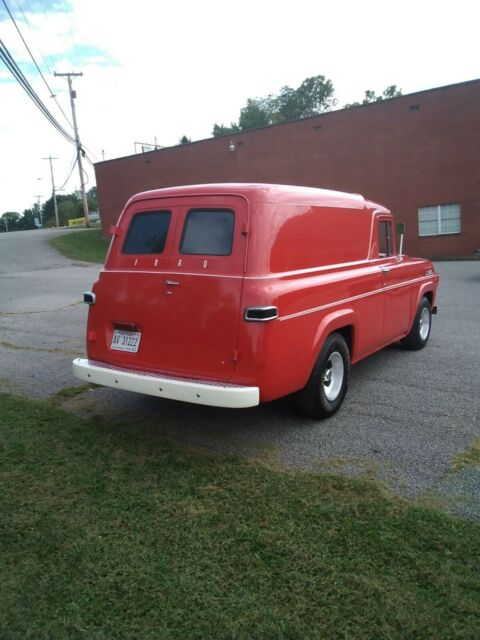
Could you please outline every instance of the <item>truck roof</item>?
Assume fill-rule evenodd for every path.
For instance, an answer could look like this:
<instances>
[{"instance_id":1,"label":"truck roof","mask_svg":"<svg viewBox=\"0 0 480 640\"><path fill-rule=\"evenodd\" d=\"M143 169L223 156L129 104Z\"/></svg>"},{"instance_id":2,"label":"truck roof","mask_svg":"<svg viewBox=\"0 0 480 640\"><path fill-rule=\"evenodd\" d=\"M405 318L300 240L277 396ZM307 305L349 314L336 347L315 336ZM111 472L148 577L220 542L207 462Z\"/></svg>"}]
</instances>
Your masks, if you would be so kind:
<instances>
[{"instance_id":1,"label":"truck roof","mask_svg":"<svg viewBox=\"0 0 480 640\"><path fill-rule=\"evenodd\" d=\"M366 200L362 195L317 188L275 184L253 183L219 183L217 184L205 184L178 186L159 189L142 192L132 196L127 204L136 201L161 197L172 197L206 195L237 195L245 197L250 200L272 203L306 204L353 209L373 209L388 212L383 206Z\"/></svg>"}]
</instances>

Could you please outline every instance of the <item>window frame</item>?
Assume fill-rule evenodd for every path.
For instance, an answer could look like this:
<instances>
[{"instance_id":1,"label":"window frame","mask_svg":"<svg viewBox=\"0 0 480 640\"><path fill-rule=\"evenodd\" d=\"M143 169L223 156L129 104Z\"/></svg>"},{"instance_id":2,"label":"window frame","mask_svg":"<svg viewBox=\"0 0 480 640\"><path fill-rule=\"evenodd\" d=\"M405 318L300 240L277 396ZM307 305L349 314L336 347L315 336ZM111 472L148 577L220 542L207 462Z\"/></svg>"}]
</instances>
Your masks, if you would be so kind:
<instances>
[{"instance_id":1,"label":"window frame","mask_svg":"<svg viewBox=\"0 0 480 640\"><path fill-rule=\"evenodd\" d=\"M154 210L141 210L137 211L131 216L122 246L120 251L121 255L126 256L136 255L141 256L159 256L164 255L167 246L171 223L172 221L172 209L156 209ZM133 252L125 251L126 246L130 238L135 219L140 216L150 216L160 214L164 214L168 213L168 224L165 236L165 240L161 252Z\"/></svg>"},{"instance_id":2,"label":"window frame","mask_svg":"<svg viewBox=\"0 0 480 640\"><path fill-rule=\"evenodd\" d=\"M391 218L381 218L377 220L377 230L378 252L378 257L381 259L390 258L395 255L393 243L393 226ZM380 229L382 228L382 224L385 224L386 231L387 253L385 254L380 251L381 245L380 241L381 235Z\"/></svg>"},{"instance_id":3,"label":"window frame","mask_svg":"<svg viewBox=\"0 0 480 640\"><path fill-rule=\"evenodd\" d=\"M419 207L417 212L418 222L418 233L419 237L433 237L451 235L458 235L462 233L461 222L461 204L454 202L432 205L426 205ZM459 227L457 231L442 231L442 208L449 206L454 206L458 207L458 225ZM420 214L422 210L431 209L436 207L437 211L437 231L434 233L421 233L421 222L426 222L420 220Z\"/></svg>"},{"instance_id":4,"label":"window frame","mask_svg":"<svg viewBox=\"0 0 480 640\"><path fill-rule=\"evenodd\" d=\"M203 256L223 258L233 255L236 216L234 209L227 207L200 207L192 207L187 210L184 217L182 231L178 247L178 255L195 257L196 256ZM182 247L186 234L188 223L188 219L191 213L195 213L198 212L217 212L228 213L232 215L233 221L230 246L228 253L192 253L183 251Z\"/></svg>"}]
</instances>

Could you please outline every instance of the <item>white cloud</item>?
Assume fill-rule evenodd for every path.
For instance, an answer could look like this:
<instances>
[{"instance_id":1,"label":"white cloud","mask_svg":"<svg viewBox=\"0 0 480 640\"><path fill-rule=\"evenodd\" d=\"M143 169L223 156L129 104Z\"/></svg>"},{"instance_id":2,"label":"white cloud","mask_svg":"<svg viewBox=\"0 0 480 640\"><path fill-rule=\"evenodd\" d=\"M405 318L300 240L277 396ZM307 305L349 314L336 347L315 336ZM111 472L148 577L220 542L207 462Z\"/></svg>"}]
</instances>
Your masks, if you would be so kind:
<instances>
[{"instance_id":1,"label":"white cloud","mask_svg":"<svg viewBox=\"0 0 480 640\"><path fill-rule=\"evenodd\" d=\"M305 77L322 73L333 80L340 105L361 98L366 88L380 92L392 82L402 87L404 93L478 77L475 5L468 0L459 0L454 4L440 1L390 3L373 1L324 3L299 0L295 3L205 0L201 3L182 0L172 3L139 0L133 5L112 0L74 0L60 10L45 12L45 3L39 3L40 12L26 13L30 29L16 13L19 26L46 74L45 59L52 71L83 70L84 76L75 80L81 140L100 158L103 148L108 158L134 153L134 140L174 145L184 133L195 140L209 136L214 122L228 123L236 119L247 98L277 92L283 84L297 86ZM55 166L58 184L65 177L75 150L49 125L16 83L6 83L7 70L0 66L1 115L0 142L0 213L6 210L22 210L32 203L37 192L47 198L50 192L48 164L40 159L50 154L60 157ZM1 37L41 97L63 126L68 126L33 69L28 55L7 15L0 16ZM66 80L46 75L68 116L70 112ZM67 186L69 190L79 185L76 172ZM86 165L92 182L94 171Z\"/></svg>"}]
</instances>

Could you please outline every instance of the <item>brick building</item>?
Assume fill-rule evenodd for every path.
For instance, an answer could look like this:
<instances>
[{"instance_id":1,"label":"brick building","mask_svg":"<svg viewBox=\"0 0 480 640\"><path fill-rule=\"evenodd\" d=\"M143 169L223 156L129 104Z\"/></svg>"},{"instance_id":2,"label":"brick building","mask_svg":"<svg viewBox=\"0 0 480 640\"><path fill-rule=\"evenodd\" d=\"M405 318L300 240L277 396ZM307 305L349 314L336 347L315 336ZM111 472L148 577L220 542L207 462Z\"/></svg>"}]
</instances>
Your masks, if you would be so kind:
<instances>
[{"instance_id":1,"label":"brick building","mask_svg":"<svg viewBox=\"0 0 480 640\"><path fill-rule=\"evenodd\" d=\"M114 223L129 197L139 191L177 185L216 182L265 182L312 186L359 193L390 208L397 219L405 222L407 228L405 249L408 254L430 257L451 256L470 256L480 245L480 79L420 92L385 101L337 111L287 123L97 163L95 167L102 224L104 230Z\"/></svg>"}]
</instances>

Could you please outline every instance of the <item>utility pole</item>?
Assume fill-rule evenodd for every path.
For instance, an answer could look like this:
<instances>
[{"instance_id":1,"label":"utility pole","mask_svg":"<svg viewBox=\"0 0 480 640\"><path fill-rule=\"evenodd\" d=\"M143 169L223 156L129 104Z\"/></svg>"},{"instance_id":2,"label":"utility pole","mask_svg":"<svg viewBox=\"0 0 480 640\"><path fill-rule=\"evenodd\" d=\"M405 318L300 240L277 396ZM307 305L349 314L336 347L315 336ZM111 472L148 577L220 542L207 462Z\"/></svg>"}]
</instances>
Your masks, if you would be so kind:
<instances>
[{"instance_id":1,"label":"utility pole","mask_svg":"<svg viewBox=\"0 0 480 640\"><path fill-rule=\"evenodd\" d=\"M52 161L57 159L59 158L53 158L50 156L46 158L41 158L44 160L49 160L51 176L52 186L52 194L54 206L56 225L57 229L59 226L59 220L57 203L56 196L56 192L55 188L53 170Z\"/></svg>"},{"instance_id":2,"label":"utility pole","mask_svg":"<svg viewBox=\"0 0 480 640\"><path fill-rule=\"evenodd\" d=\"M43 226L43 221L42 217L40 204L40 200L42 196L37 194L37 195L34 196L37 198L38 210L39 221L41 226Z\"/></svg>"},{"instance_id":3,"label":"utility pole","mask_svg":"<svg viewBox=\"0 0 480 640\"><path fill-rule=\"evenodd\" d=\"M82 72L78 72L60 73L54 72L54 76L59 77L67 77L69 88L73 122L74 128L76 148L77 150L77 161L79 169L81 190L83 203L85 223L86 227L90 227L90 223L87 198L86 194L82 162L82 157L84 152L80 141L76 117L74 100L76 97L76 93L72 87L72 77L84 76Z\"/></svg>"}]
</instances>

